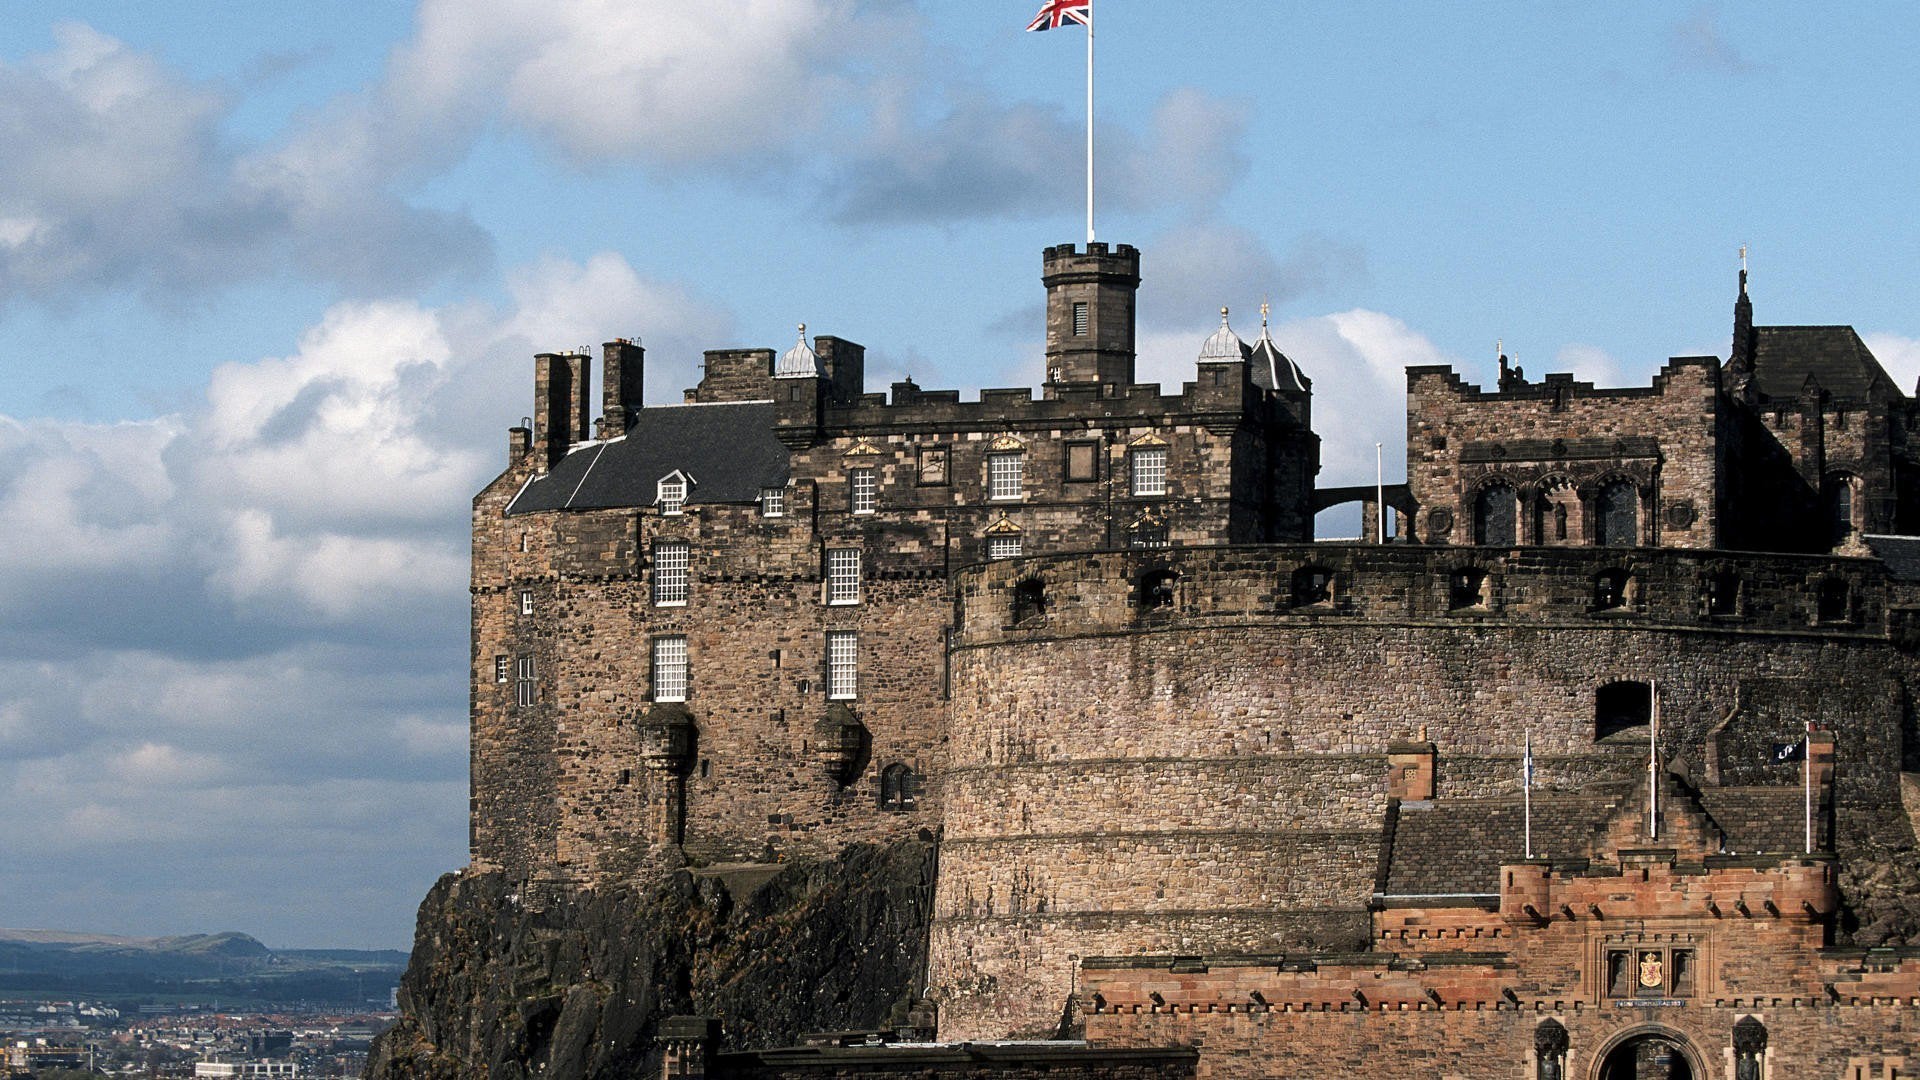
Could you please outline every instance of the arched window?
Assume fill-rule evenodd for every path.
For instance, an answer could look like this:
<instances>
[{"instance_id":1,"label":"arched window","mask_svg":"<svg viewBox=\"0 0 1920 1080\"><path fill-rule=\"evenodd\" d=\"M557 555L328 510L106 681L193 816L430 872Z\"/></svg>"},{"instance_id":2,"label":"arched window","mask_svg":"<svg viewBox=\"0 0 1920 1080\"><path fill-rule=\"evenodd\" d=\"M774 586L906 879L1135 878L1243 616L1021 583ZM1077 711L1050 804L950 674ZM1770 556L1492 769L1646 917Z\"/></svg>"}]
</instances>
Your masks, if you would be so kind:
<instances>
[{"instance_id":1,"label":"arched window","mask_svg":"<svg viewBox=\"0 0 1920 1080\"><path fill-rule=\"evenodd\" d=\"M1595 700L1595 738L1598 742L1651 724L1652 708L1652 690L1649 683L1635 681L1618 681L1598 687ZM1636 734L1634 738L1642 738L1643 734Z\"/></svg>"},{"instance_id":2,"label":"arched window","mask_svg":"<svg viewBox=\"0 0 1920 1080\"><path fill-rule=\"evenodd\" d=\"M1170 568L1163 567L1144 572L1138 580L1137 604L1140 608L1149 610L1173 607L1178 574Z\"/></svg>"},{"instance_id":3,"label":"arched window","mask_svg":"<svg viewBox=\"0 0 1920 1080\"><path fill-rule=\"evenodd\" d=\"M1495 484L1481 490L1475 499L1474 510L1474 544L1512 548L1517 542L1518 500L1513 488L1504 484Z\"/></svg>"},{"instance_id":4,"label":"arched window","mask_svg":"<svg viewBox=\"0 0 1920 1080\"><path fill-rule=\"evenodd\" d=\"M1831 577L1822 580L1817 587L1816 616L1818 621L1824 623L1846 622L1851 616L1851 596L1848 584L1844 579Z\"/></svg>"},{"instance_id":5,"label":"arched window","mask_svg":"<svg viewBox=\"0 0 1920 1080\"><path fill-rule=\"evenodd\" d=\"M915 807L919 789L919 778L909 766L900 762L886 766L881 775L880 809L892 812L905 812Z\"/></svg>"},{"instance_id":6,"label":"arched window","mask_svg":"<svg viewBox=\"0 0 1920 1080\"><path fill-rule=\"evenodd\" d=\"M1039 619L1044 616L1047 604L1044 581L1037 578L1030 578L1021 581L1015 585L1011 613L1013 624L1020 624Z\"/></svg>"},{"instance_id":7,"label":"arched window","mask_svg":"<svg viewBox=\"0 0 1920 1080\"><path fill-rule=\"evenodd\" d=\"M1603 611L1621 608L1627 605L1630 576L1626 570L1615 568L1602 571L1594 578L1593 599L1594 610Z\"/></svg>"},{"instance_id":8,"label":"arched window","mask_svg":"<svg viewBox=\"0 0 1920 1080\"><path fill-rule=\"evenodd\" d=\"M1291 580L1291 603L1293 607L1307 607L1332 604L1334 576L1328 568L1316 566L1305 566L1294 570Z\"/></svg>"},{"instance_id":9,"label":"arched window","mask_svg":"<svg viewBox=\"0 0 1920 1080\"><path fill-rule=\"evenodd\" d=\"M1527 541L1536 546L1548 543L1552 535L1551 527L1553 504L1547 495L1543 493L1535 496L1531 504L1527 517Z\"/></svg>"},{"instance_id":10,"label":"arched window","mask_svg":"<svg viewBox=\"0 0 1920 1080\"><path fill-rule=\"evenodd\" d=\"M1639 492L1633 483L1622 481L1610 484L1600 490L1595 509L1596 543L1602 546L1636 546L1639 542Z\"/></svg>"},{"instance_id":11,"label":"arched window","mask_svg":"<svg viewBox=\"0 0 1920 1080\"><path fill-rule=\"evenodd\" d=\"M1449 609L1466 609L1485 606L1487 601L1486 582L1486 571L1476 568L1459 568L1450 572L1448 582Z\"/></svg>"},{"instance_id":12,"label":"arched window","mask_svg":"<svg viewBox=\"0 0 1920 1080\"><path fill-rule=\"evenodd\" d=\"M1828 478L1825 498L1830 544L1840 544L1856 532L1854 487L1853 478L1844 474L1839 474Z\"/></svg>"}]
</instances>

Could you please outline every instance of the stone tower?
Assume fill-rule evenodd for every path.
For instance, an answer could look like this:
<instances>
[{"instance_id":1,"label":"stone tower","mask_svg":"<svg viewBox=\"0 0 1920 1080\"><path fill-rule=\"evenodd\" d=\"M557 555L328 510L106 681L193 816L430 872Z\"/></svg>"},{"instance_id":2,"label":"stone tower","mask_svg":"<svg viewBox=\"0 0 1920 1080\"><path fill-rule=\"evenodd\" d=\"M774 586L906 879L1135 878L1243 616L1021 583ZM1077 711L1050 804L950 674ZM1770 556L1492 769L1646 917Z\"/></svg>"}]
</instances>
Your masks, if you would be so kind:
<instances>
[{"instance_id":1,"label":"stone tower","mask_svg":"<svg viewBox=\"0 0 1920 1080\"><path fill-rule=\"evenodd\" d=\"M1135 349L1135 299L1140 280L1138 249L1126 244L1114 246L1093 242L1082 253L1072 244L1051 246L1044 251L1043 282L1047 291L1046 396L1056 397L1056 388L1063 385L1098 386L1100 396L1121 396L1134 381Z\"/></svg>"}]
</instances>

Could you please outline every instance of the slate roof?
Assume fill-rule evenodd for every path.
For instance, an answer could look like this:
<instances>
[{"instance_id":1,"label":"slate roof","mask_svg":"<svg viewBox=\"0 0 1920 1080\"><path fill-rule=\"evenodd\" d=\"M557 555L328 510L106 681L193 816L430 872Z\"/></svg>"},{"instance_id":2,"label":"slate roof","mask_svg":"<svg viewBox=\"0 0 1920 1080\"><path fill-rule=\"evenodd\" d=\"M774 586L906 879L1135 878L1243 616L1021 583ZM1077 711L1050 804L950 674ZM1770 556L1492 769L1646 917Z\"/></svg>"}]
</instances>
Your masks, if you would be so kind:
<instances>
[{"instance_id":1,"label":"slate roof","mask_svg":"<svg viewBox=\"0 0 1920 1080\"><path fill-rule=\"evenodd\" d=\"M694 480L687 503L753 503L763 487L783 486L789 478L789 453L774 435L774 406L768 401L647 407L636 412L624 437L575 447L551 472L530 482L508 507L508 514L565 509L597 509L653 505L658 480L679 469Z\"/></svg>"},{"instance_id":2,"label":"slate roof","mask_svg":"<svg viewBox=\"0 0 1920 1080\"><path fill-rule=\"evenodd\" d=\"M1920 580L1920 536L1869 535L1862 537L1872 553L1884 563L1890 576L1897 580Z\"/></svg>"},{"instance_id":3,"label":"slate roof","mask_svg":"<svg viewBox=\"0 0 1920 1080\"><path fill-rule=\"evenodd\" d=\"M1388 843L1388 863L1383 892L1390 896L1490 895L1499 892L1499 868L1505 862L1520 862L1525 852L1523 799L1518 794L1498 797L1401 803ZM1719 829L1728 852L1744 854L1798 852L1804 844L1802 794L1798 788L1707 788L1699 791L1697 804ZM1578 793L1535 793L1532 802L1534 857L1576 861L1600 856L1595 847L1604 839L1608 820L1628 802L1644 811L1644 786L1627 783ZM1677 798L1679 791L1663 786L1663 798Z\"/></svg>"},{"instance_id":4,"label":"slate roof","mask_svg":"<svg viewBox=\"0 0 1920 1080\"><path fill-rule=\"evenodd\" d=\"M1851 326L1756 326L1754 376L1758 391L1774 399L1797 399L1809 374L1837 401L1864 402L1876 380L1899 392L1873 355Z\"/></svg>"}]
</instances>

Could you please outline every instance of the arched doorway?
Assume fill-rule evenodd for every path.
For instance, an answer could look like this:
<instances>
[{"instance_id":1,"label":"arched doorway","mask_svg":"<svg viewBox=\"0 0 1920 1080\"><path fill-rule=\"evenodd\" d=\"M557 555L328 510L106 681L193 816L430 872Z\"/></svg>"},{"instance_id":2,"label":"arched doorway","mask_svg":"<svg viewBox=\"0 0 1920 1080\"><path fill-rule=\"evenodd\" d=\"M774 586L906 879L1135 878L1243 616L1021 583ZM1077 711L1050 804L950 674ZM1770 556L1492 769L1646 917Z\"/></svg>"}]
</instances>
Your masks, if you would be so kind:
<instances>
[{"instance_id":1,"label":"arched doorway","mask_svg":"<svg viewBox=\"0 0 1920 1080\"><path fill-rule=\"evenodd\" d=\"M1708 1076L1696 1054L1683 1036L1657 1027L1645 1027L1616 1038L1602 1054L1593 1080L1708 1080Z\"/></svg>"}]
</instances>

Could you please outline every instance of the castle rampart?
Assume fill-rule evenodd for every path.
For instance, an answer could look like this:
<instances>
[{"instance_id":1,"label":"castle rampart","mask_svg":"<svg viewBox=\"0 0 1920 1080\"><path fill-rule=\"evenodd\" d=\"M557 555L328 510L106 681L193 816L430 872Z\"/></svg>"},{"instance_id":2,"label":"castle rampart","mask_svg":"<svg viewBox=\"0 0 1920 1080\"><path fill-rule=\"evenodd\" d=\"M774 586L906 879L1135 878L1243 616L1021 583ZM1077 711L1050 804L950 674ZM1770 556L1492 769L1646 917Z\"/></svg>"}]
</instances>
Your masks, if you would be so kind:
<instances>
[{"instance_id":1,"label":"castle rampart","mask_svg":"<svg viewBox=\"0 0 1920 1080\"><path fill-rule=\"evenodd\" d=\"M1493 799L1519 793L1522 742L1531 740L1541 796L1644 777L1651 716L1610 716L1609 687L1634 686L1658 702L1661 755L1703 775L1707 762L1791 795L1795 770L1765 761L1766 747L1799 739L1808 720L1833 729L1849 767L1838 782L1833 811L1841 850L1905 826L1896 811L1901 708L1886 628L1884 570L1869 560L1644 549L1478 549L1353 545L1317 545L1063 555L976 566L959 574L943 860L936 909L932 987L942 1002L943 1037L1051 1031L1072 988L1073 957L1142 951L1237 952L1364 947L1397 751L1411 740L1436 748L1430 799ZM1722 826L1738 851L1784 842L1735 814ZM1619 606L1596 605L1595 580L1623 566L1629 575ZM1710 583L1738 579L1734 614L1710 614ZM1849 601L1822 614L1817 601L1827 580L1845 582ZM1475 599L1456 595L1462 570L1483 574ZM1738 805L1743 789L1714 789L1701 796Z\"/></svg>"}]
</instances>

